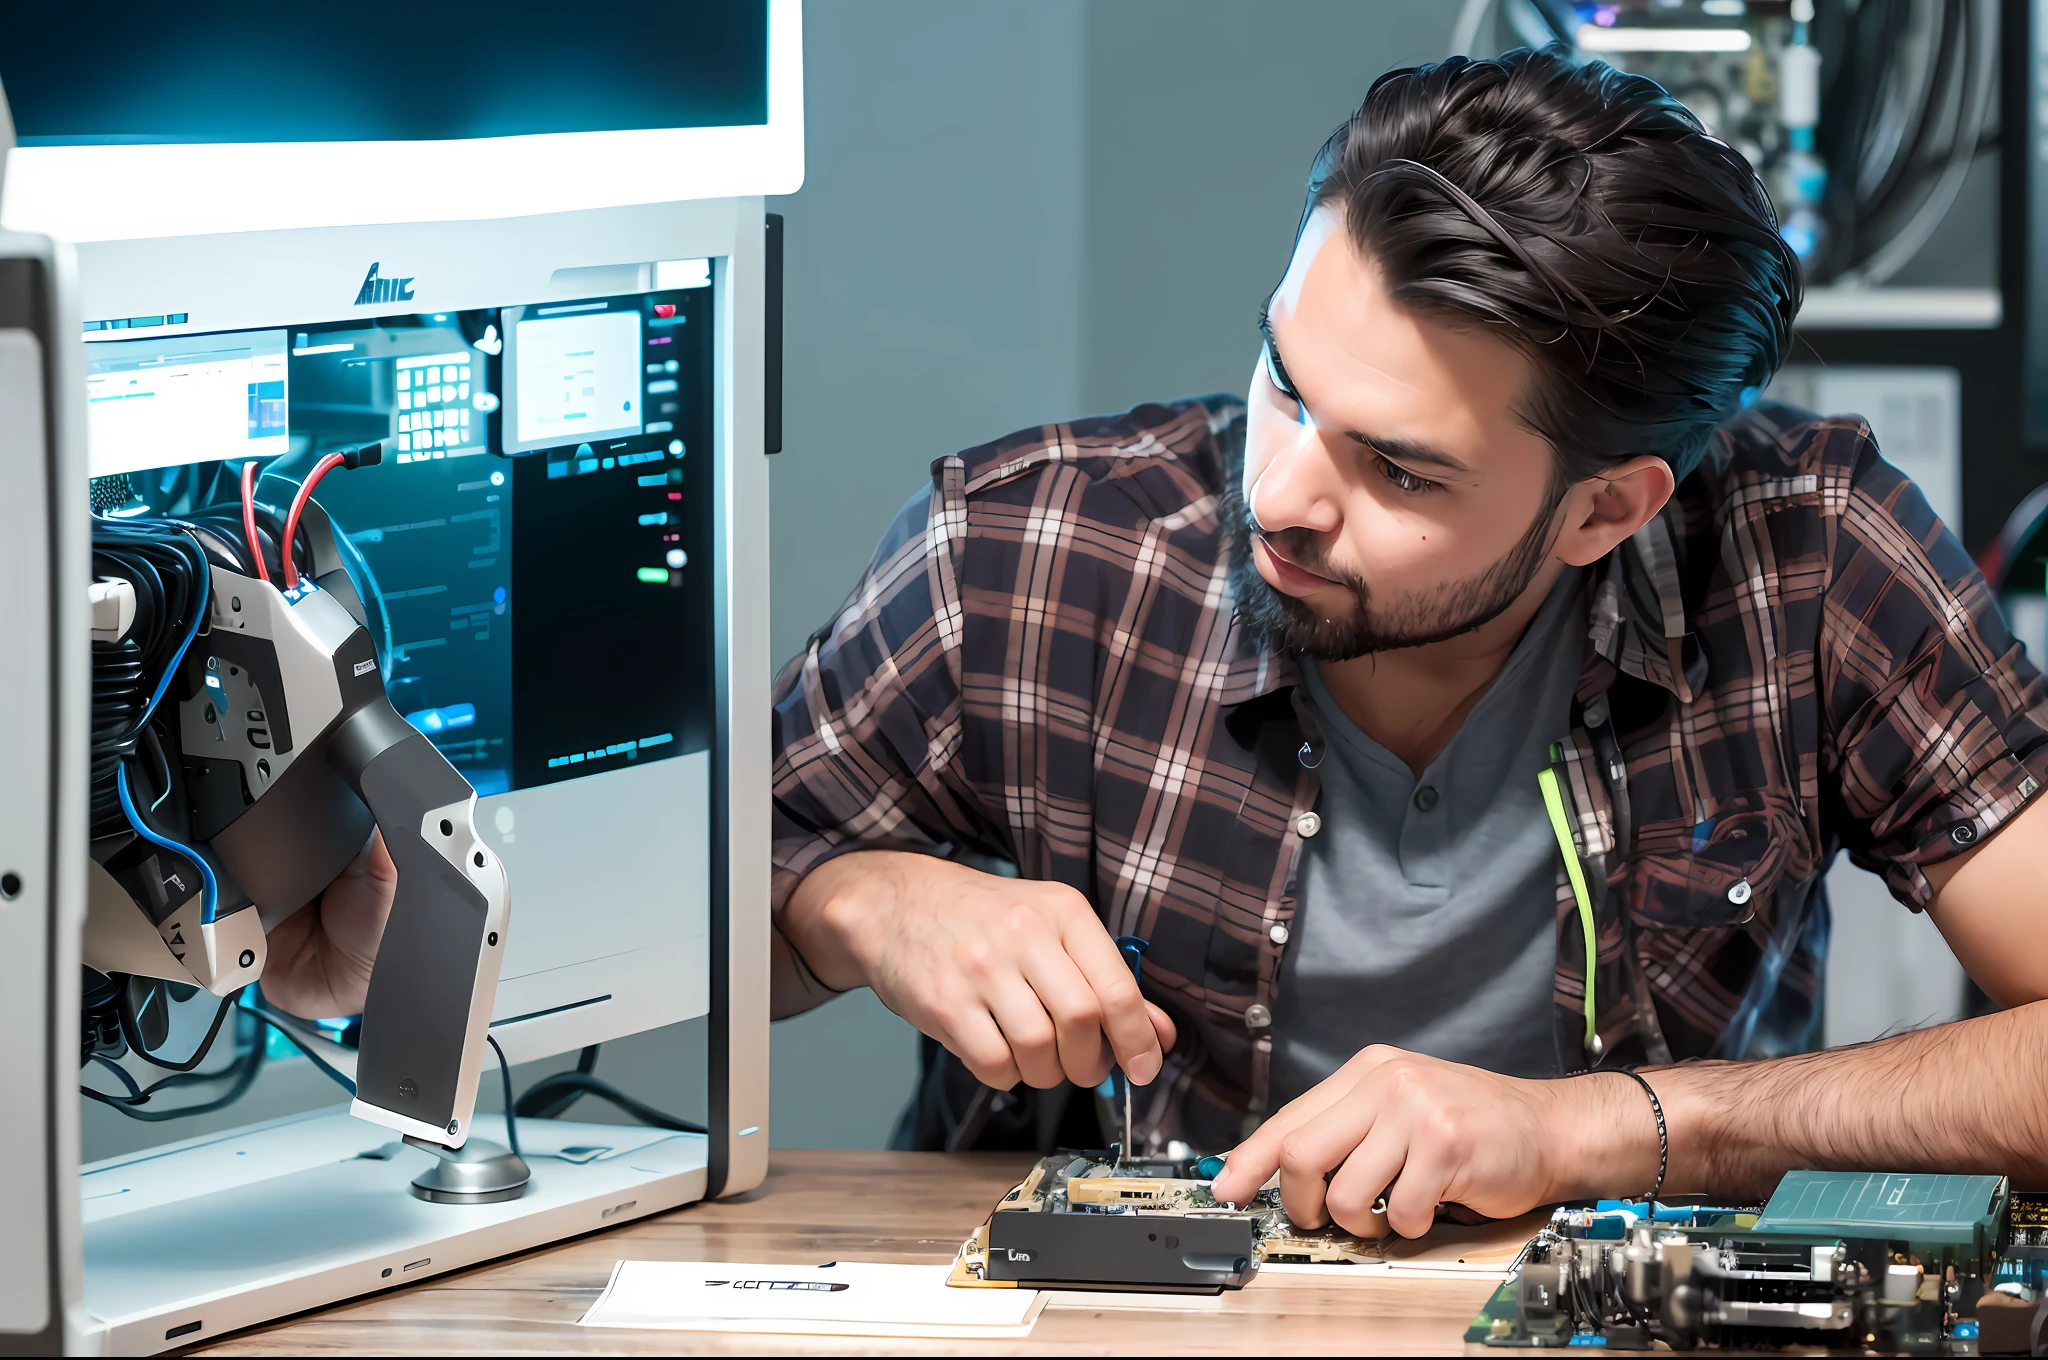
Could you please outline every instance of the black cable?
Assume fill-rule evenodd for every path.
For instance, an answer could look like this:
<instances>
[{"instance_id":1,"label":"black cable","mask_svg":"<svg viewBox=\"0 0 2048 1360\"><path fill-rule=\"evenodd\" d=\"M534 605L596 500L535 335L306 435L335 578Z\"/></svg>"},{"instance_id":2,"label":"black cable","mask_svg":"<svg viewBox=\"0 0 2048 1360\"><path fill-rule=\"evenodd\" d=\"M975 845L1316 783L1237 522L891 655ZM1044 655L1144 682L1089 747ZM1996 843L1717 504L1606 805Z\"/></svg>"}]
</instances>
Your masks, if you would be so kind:
<instances>
[{"instance_id":1,"label":"black cable","mask_svg":"<svg viewBox=\"0 0 2048 1360\"><path fill-rule=\"evenodd\" d=\"M589 1096L610 1104L648 1126L701 1135L709 1133L706 1127L656 1109L589 1074L580 1072L561 1072L540 1079L520 1097L517 1107L521 1114L530 1117L532 1109L544 1107L556 1098L566 1096L557 1108L565 1108L579 1098Z\"/></svg>"},{"instance_id":2,"label":"black cable","mask_svg":"<svg viewBox=\"0 0 2048 1360\"><path fill-rule=\"evenodd\" d=\"M504 1113L508 1144L513 1155L522 1156L517 1129L517 1112L508 1060L497 1040L487 1033L486 1039L497 1056L500 1068L504 1103Z\"/></svg>"},{"instance_id":3,"label":"black cable","mask_svg":"<svg viewBox=\"0 0 2048 1360\"><path fill-rule=\"evenodd\" d=\"M180 1063L167 1061L151 1055L143 1041L131 1007L124 996L117 1006L123 1036L132 1050L145 1061L154 1066L177 1073L186 1073L197 1067L207 1055L226 1016L240 994L239 990L224 998L205 1036L190 1059Z\"/></svg>"},{"instance_id":4,"label":"black cable","mask_svg":"<svg viewBox=\"0 0 2048 1360\"><path fill-rule=\"evenodd\" d=\"M152 697L164 682L166 669L176 660L205 594L208 567L204 551L190 535L169 522L95 520L93 526L93 569L95 577L118 578L131 583L136 609L127 635L117 642L92 644L93 692L90 733L91 787L91 833L96 839L129 830L114 783L120 763L135 753Z\"/></svg>"},{"instance_id":5,"label":"black cable","mask_svg":"<svg viewBox=\"0 0 2048 1360\"><path fill-rule=\"evenodd\" d=\"M556 1118L583 1095L582 1091L558 1091L540 1100L536 1100L534 1090L529 1090L518 1102L518 1115L529 1118ZM579 1074L589 1075L594 1071L600 1049L600 1045L590 1045L580 1051L575 1071Z\"/></svg>"},{"instance_id":6,"label":"black cable","mask_svg":"<svg viewBox=\"0 0 2048 1360\"><path fill-rule=\"evenodd\" d=\"M132 1101L138 1104L148 1100L148 1093L144 1092L131 1073L104 1054L94 1053L91 1059L115 1074L126 1088Z\"/></svg>"},{"instance_id":7,"label":"black cable","mask_svg":"<svg viewBox=\"0 0 2048 1360\"><path fill-rule=\"evenodd\" d=\"M182 1074L170 1077L141 1090L140 1099L145 1100L156 1091L170 1085L233 1077L235 1083L219 1097L203 1103L171 1109L150 1110L137 1108L137 1100L114 1096L80 1085L80 1094L116 1110L126 1117L142 1122L161 1122L215 1112L237 1102L252 1086L263 1065L266 1047L258 1040L236 1059L234 1065L218 1074Z\"/></svg>"},{"instance_id":8,"label":"black cable","mask_svg":"<svg viewBox=\"0 0 2048 1360\"><path fill-rule=\"evenodd\" d=\"M261 1023L276 1031L295 1047L324 1075L339 1086L353 1098L357 1093L356 1085L351 1079L327 1062L323 1056L308 1046L304 1039L291 1028L258 1007L244 1008Z\"/></svg>"}]
</instances>

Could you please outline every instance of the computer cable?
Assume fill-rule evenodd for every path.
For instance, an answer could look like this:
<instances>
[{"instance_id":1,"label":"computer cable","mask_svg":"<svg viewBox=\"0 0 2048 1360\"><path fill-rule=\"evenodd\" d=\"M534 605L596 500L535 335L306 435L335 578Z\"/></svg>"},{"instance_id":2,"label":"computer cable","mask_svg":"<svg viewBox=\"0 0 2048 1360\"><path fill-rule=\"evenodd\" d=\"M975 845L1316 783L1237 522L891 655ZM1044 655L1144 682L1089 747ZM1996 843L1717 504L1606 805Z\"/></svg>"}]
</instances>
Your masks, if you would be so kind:
<instances>
[{"instance_id":1,"label":"computer cable","mask_svg":"<svg viewBox=\"0 0 2048 1360\"><path fill-rule=\"evenodd\" d=\"M248 553L256 568L259 578L266 583L271 580L263 556L255 518L254 487L256 472L256 460L250 459L243 464L240 480L240 490L245 540Z\"/></svg>"},{"instance_id":2,"label":"computer cable","mask_svg":"<svg viewBox=\"0 0 2048 1360\"><path fill-rule=\"evenodd\" d=\"M95 838L119 833L128 827L117 790L117 771L134 752L204 618L211 577L202 548L189 534L160 523L123 523L97 519L93 534L93 570L96 578L127 580L134 594L134 615L126 634L117 641L93 643L93 682L90 743L91 775L91 833Z\"/></svg>"},{"instance_id":3,"label":"computer cable","mask_svg":"<svg viewBox=\"0 0 2048 1360\"><path fill-rule=\"evenodd\" d=\"M558 1116L579 1098L584 1092L555 1090L551 1092L540 1092L537 1084L520 1098L518 1112L524 1118L553 1118ZM594 1070L601 1045L589 1045L581 1050L574 1070L577 1074L590 1075Z\"/></svg>"},{"instance_id":4,"label":"computer cable","mask_svg":"<svg viewBox=\"0 0 2048 1360\"><path fill-rule=\"evenodd\" d=\"M356 465L352 460L359 451L353 450L347 453L330 453L321 458L299 487L289 508L280 545L282 559L283 585L286 590L296 590L300 584L293 548L299 522L305 506L319 482L333 468L347 464L352 467ZM371 448L381 451L381 444Z\"/></svg>"},{"instance_id":5,"label":"computer cable","mask_svg":"<svg viewBox=\"0 0 2048 1360\"><path fill-rule=\"evenodd\" d=\"M116 788L122 811L137 834L154 845L174 852L198 866L202 884L201 923L209 923L216 919L218 903L218 882L211 866L199 851L159 832L146 823L136 808L129 787L127 767L124 763L117 766L115 774Z\"/></svg>"},{"instance_id":6,"label":"computer cable","mask_svg":"<svg viewBox=\"0 0 2048 1360\"><path fill-rule=\"evenodd\" d=\"M597 1045L582 1050L577 1071L557 1073L540 1079L521 1096L512 1108L520 1117L557 1117L578 1099L587 1096L604 1101L648 1126L701 1135L709 1133L704 1126L658 1110L593 1075Z\"/></svg>"},{"instance_id":7,"label":"computer cable","mask_svg":"<svg viewBox=\"0 0 2048 1360\"><path fill-rule=\"evenodd\" d=\"M352 1097L356 1095L356 1084L349 1076L333 1066L323 1055L306 1043L303 1037L269 1011L266 1003L260 1001L260 989L257 1002L243 1007L251 1015L277 1033L296 1048L321 1073Z\"/></svg>"},{"instance_id":8,"label":"computer cable","mask_svg":"<svg viewBox=\"0 0 2048 1360\"><path fill-rule=\"evenodd\" d=\"M139 1122L161 1122L215 1112L236 1103L252 1086L264 1063L265 1047L258 1037L251 1035L250 1042L229 1067L214 1073L179 1072L143 1088L137 1084L131 1075L107 1058L96 1055L96 1060L115 1071L132 1094L120 1097L80 1084L80 1094ZM168 1088L213 1083L225 1080L233 1082L229 1089L216 1098L198 1104L168 1109L141 1109L156 1093ZM203 1057L212 1040L210 1032L207 1046L201 1049L198 1057ZM232 998L221 1014L232 1008ZM218 1029L220 1017L216 1018L214 1029Z\"/></svg>"},{"instance_id":9,"label":"computer cable","mask_svg":"<svg viewBox=\"0 0 2048 1360\"><path fill-rule=\"evenodd\" d=\"M91 1060L114 1074L127 1090L132 1103L142 1103L148 1099L148 1095L130 1073L117 1062L104 1054L92 1054Z\"/></svg>"},{"instance_id":10,"label":"computer cable","mask_svg":"<svg viewBox=\"0 0 2048 1360\"><path fill-rule=\"evenodd\" d=\"M189 1058L181 1062L169 1060L155 1055L141 1033L134 1006L123 997L116 1010L123 1039L136 1055L153 1066L175 1073L189 1073L204 1061L234 1003L234 994L223 999L204 1037ZM168 985L158 981L159 986Z\"/></svg>"},{"instance_id":11,"label":"computer cable","mask_svg":"<svg viewBox=\"0 0 2048 1360\"><path fill-rule=\"evenodd\" d=\"M500 1069L504 1103L504 1112L508 1145L514 1156L523 1156L517 1130L517 1112L508 1060L494 1036L486 1034L486 1040L496 1055Z\"/></svg>"}]
</instances>

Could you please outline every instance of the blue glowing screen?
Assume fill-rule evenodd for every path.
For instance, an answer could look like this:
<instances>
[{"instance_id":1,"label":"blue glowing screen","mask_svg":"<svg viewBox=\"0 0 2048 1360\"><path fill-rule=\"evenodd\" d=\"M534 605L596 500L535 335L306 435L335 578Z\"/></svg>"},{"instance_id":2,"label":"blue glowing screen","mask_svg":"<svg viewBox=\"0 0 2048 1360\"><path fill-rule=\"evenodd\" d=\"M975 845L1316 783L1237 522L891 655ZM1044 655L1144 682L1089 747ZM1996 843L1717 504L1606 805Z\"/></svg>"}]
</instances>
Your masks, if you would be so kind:
<instances>
[{"instance_id":1,"label":"blue glowing screen","mask_svg":"<svg viewBox=\"0 0 2048 1360\"><path fill-rule=\"evenodd\" d=\"M27 4L9 7L0 37L0 75L22 145L391 140L434 140L543 133L756 125L767 121L767 0L625 0L581 6L526 0L443 6L363 0L347 5L283 5L240 0L169 6L158 0L98 0L93 5ZM393 193L394 186L365 186L366 194Z\"/></svg>"},{"instance_id":2,"label":"blue glowing screen","mask_svg":"<svg viewBox=\"0 0 2048 1360\"><path fill-rule=\"evenodd\" d=\"M565 303L288 328L289 374L278 412L261 391L251 394L251 424L275 419L289 428L284 459L302 470L331 451L384 441L379 465L327 473L315 497L351 546L391 702L486 796L707 749L711 738L712 650L711 286ZM241 450L219 459L123 472L95 483L95 503L120 514L186 515L237 501ZM507 457L506 412L542 413L563 438ZM110 341L88 347L102 368L145 341ZM613 393L634 410L575 419ZM631 340L604 347L571 340L614 332Z\"/></svg>"}]
</instances>

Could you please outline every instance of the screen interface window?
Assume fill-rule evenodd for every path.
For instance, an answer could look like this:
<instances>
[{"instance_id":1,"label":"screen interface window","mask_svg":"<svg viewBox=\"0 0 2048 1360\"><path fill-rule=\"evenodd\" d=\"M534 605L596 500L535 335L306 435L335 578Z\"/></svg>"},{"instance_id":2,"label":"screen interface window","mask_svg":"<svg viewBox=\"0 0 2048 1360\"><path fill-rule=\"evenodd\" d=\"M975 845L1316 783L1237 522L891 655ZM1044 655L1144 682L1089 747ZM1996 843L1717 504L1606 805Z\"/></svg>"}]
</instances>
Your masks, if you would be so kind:
<instances>
[{"instance_id":1,"label":"screen interface window","mask_svg":"<svg viewBox=\"0 0 2048 1360\"><path fill-rule=\"evenodd\" d=\"M284 332L274 330L127 341L88 347L88 438L90 447L109 451L104 469L96 461L94 470L120 474L153 466L224 458L273 457L287 452L288 373Z\"/></svg>"},{"instance_id":2,"label":"screen interface window","mask_svg":"<svg viewBox=\"0 0 2048 1360\"><path fill-rule=\"evenodd\" d=\"M316 494L350 548L392 702L486 796L708 749L711 729L711 289L703 286L559 304L381 318L364 323L90 344L89 444L96 512L179 514L233 501L242 463L252 458L303 474L323 454L384 440L382 463L326 476Z\"/></svg>"}]
</instances>

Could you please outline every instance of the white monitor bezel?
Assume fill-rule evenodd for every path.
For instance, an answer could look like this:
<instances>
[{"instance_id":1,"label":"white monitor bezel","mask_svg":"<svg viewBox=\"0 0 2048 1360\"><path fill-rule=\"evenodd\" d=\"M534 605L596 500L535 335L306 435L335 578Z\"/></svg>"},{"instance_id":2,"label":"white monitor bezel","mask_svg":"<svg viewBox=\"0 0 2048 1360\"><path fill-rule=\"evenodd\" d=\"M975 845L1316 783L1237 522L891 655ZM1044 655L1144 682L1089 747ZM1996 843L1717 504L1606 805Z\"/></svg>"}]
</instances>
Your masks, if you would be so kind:
<instances>
[{"instance_id":1,"label":"white monitor bezel","mask_svg":"<svg viewBox=\"0 0 2048 1360\"><path fill-rule=\"evenodd\" d=\"M794 193L804 178L801 0L768 0L768 122L751 126L550 134L460 140L18 147L9 158L0 196L0 226L45 233L72 243L362 225L517 217L650 203ZM406 185L403 195L365 191L365 185ZM459 157L463 174L446 174L451 156Z\"/></svg>"}]
</instances>

